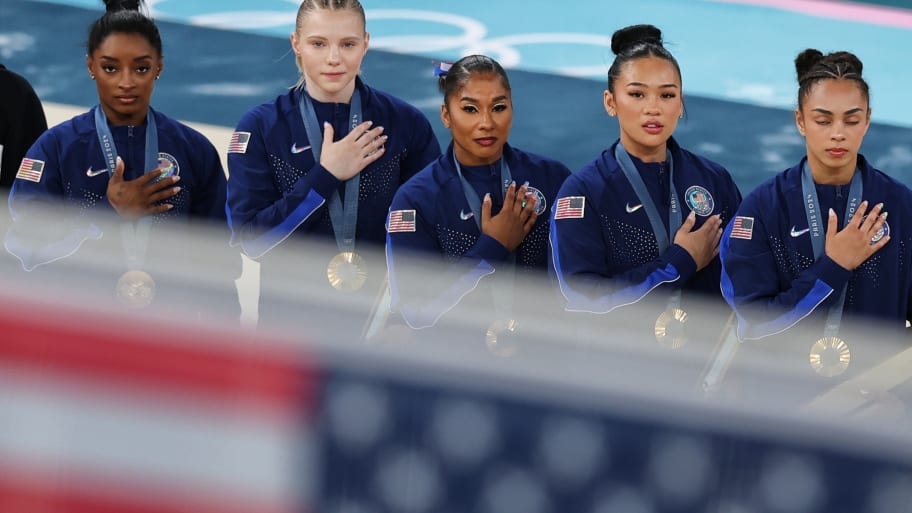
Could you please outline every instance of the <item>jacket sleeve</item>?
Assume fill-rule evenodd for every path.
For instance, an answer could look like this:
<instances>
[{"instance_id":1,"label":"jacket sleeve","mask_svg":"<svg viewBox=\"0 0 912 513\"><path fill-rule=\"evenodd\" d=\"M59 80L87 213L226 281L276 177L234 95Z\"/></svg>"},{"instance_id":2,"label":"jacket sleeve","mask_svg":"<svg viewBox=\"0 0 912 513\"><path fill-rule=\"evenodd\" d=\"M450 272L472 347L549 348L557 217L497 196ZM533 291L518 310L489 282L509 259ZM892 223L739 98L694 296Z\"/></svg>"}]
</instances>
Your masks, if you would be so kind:
<instances>
[{"instance_id":1,"label":"jacket sleeve","mask_svg":"<svg viewBox=\"0 0 912 513\"><path fill-rule=\"evenodd\" d=\"M415 201L404 188L398 191L392 204L390 216L397 215L414 216L414 227L391 225L389 216L387 222L388 229L386 251L389 274L392 310L398 311L407 325L414 329L431 327L466 296L478 287L482 280L495 274L500 267L507 262L510 252L496 240L484 234L456 261L443 258L443 249L439 243L434 219L430 218L435 212L433 200Z\"/></svg>"},{"instance_id":2,"label":"jacket sleeve","mask_svg":"<svg viewBox=\"0 0 912 513\"><path fill-rule=\"evenodd\" d=\"M591 189L574 175L565 182L558 195L558 200L551 208L550 251L551 267L565 302L565 310L598 313L608 313L620 307L637 303L658 287L678 288L696 272L696 264L691 256L680 246L673 244L657 259L637 267L621 272L611 272L606 259L616 250L610 246L624 242L607 240L602 227L601 214L592 200ZM559 202L570 198L584 198L582 215L558 216Z\"/></svg>"},{"instance_id":3,"label":"jacket sleeve","mask_svg":"<svg viewBox=\"0 0 912 513\"><path fill-rule=\"evenodd\" d=\"M50 132L46 132L28 151L25 158L31 162L33 172L29 178L17 177L10 192L9 207L13 221L4 238L4 246L9 253L18 258L26 271L31 271L38 267L70 256L76 252L86 240L102 238L102 229L84 216L77 216L65 209L64 192L62 173L67 172L62 167L59 157L62 151L59 140Z\"/></svg>"},{"instance_id":4,"label":"jacket sleeve","mask_svg":"<svg viewBox=\"0 0 912 513\"><path fill-rule=\"evenodd\" d=\"M232 139L240 142L249 137L246 143L233 144L229 149L228 162L230 173L227 188L227 203L228 219L232 234L232 244L239 244L247 255L255 259L262 257L298 229L306 230L318 221L320 215L314 215L324 205L341 182L318 163L296 181L291 191L283 193L277 185L275 177L275 165L287 165L273 162L265 137L268 133L254 115L248 114L242 119Z\"/></svg>"},{"instance_id":5,"label":"jacket sleeve","mask_svg":"<svg viewBox=\"0 0 912 513\"><path fill-rule=\"evenodd\" d=\"M411 140L401 170L401 178L403 183L423 169L441 155L441 151L439 143L428 120L421 112L416 110L415 117L411 126Z\"/></svg>"},{"instance_id":6,"label":"jacket sleeve","mask_svg":"<svg viewBox=\"0 0 912 513\"><path fill-rule=\"evenodd\" d=\"M784 247L773 248L773 240L777 235L775 226L768 223L762 214L767 211L773 216L782 215L772 202L763 202L755 194L745 200L734 220L730 222L723 233L720 245L720 255L722 263L721 286L723 296L736 313L738 320L737 334L740 340L758 339L780 333L793 326L821 306L825 307L835 302L852 274L824 254L807 268L799 272L793 277L783 276L778 260L791 258Z\"/></svg>"}]
</instances>

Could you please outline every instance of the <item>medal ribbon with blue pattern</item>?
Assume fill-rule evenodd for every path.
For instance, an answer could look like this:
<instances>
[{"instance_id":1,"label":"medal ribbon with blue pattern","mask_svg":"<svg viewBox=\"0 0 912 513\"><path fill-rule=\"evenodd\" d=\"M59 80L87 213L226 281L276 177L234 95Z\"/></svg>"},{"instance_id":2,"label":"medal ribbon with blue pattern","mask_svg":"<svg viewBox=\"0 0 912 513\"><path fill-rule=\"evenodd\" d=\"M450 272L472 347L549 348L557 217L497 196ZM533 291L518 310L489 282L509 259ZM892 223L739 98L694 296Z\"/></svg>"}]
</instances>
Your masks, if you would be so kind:
<instances>
[{"instance_id":1,"label":"medal ribbon with blue pattern","mask_svg":"<svg viewBox=\"0 0 912 513\"><path fill-rule=\"evenodd\" d=\"M147 248L152 216L144 216L135 221L135 223L127 222L122 225L122 237L127 267L131 270L140 270L144 264ZM116 167L117 152L112 133L108 125L107 119L101 107L97 104L94 114L96 131L108 172L110 178L114 174ZM144 166L143 174L154 169L159 166L159 159L157 127L153 111L150 107L147 113L146 133L144 152Z\"/></svg>"},{"instance_id":2,"label":"medal ribbon with blue pattern","mask_svg":"<svg viewBox=\"0 0 912 513\"><path fill-rule=\"evenodd\" d=\"M806 161L802 171L802 191L804 198L804 204L815 260L819 259L824 254L825 246L825 235L823 229L823 223L816 188L808 163ZM847 283L843 287L837 302L829 308L826 320L824 337L835 337L838 333L841 322L847 290ZM860 170L856 170L851 181L848 199L843 226L848 224L861 202L863 191L863 184Z\"/></svg>"},{"instance_id":3,"label":"medal ribbon with blue pattern","mask_svg":"<svg viewBox=\"0 0 912 513\"><path fill-rule=\"evenodd\" d=\"M494 300L495 309L500 320L512 320L513 291L515 280L515 253L511 253L508 262L502 272L495 275L495 285L492 289ZM473 214L473 218L481 234L481 216L482 212L481 201L476 191L464 176L454 151L453 161L462 186L465 198ZM504 155L499 159L500 165L501 198L503 200L508 189L513 180L511 171Z\"/></svg>"},{"instance_id":4,"label":"medal ribbon with blue pattern","mask_svg":"<svg viewBox=\"0 0 912 513\"><path fill-rule=\"evenodd\" d=\"M669 171L669 196L670 200L668 230L665 227L658 209L652 199L644 182L631 158L622 144L618 141L615 151L615 158L628 181L634 190L648 217L656 239L659 256L670 247L673 234L679 230L683 223L679 200L675 187L673 158L671 152L666 147L666 159ZM676 308L680 305L681 291L679 287L672 295L669 301L669 308Z\"/></svg>"},{"instance_id":5,"label":"medal ribbon with blue pattern","mask_svg":"<svg viewBox=\"0 0 912 513\"><path fill-rule=\"evenodd\" d=\"M338 190L334 190L328 202L330 218L337 245L340 251L349 252L354 251L357 225L360 173L345 181L345 199L343 204ZM306 86L302 86L300 99L299 108L311 148L315 163L319 163L322 148L323 136L311 98L306 90ZM351 100L350 110L351 120L349 132L362 122L362 110L360 93L356 87Z\"/></svg>"}]
</instances>

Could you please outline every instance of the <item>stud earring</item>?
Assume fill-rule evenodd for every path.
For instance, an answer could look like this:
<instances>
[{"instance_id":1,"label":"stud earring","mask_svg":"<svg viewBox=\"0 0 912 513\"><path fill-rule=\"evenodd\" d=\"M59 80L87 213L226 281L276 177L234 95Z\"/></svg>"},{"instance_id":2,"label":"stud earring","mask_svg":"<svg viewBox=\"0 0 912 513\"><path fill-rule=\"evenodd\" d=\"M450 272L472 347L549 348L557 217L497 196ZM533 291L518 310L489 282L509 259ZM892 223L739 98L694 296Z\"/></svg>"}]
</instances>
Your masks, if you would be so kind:
<instances>
[{"instance_id":1,"label":"stud earring","mask_svg":"<svg viewBox=\"0 0 912 513\"><path fill-rule=\"evenodd\" d=\"M90 73L90 78L93 80L95 80L95 75Z\"/></svg>"}]
</instances>

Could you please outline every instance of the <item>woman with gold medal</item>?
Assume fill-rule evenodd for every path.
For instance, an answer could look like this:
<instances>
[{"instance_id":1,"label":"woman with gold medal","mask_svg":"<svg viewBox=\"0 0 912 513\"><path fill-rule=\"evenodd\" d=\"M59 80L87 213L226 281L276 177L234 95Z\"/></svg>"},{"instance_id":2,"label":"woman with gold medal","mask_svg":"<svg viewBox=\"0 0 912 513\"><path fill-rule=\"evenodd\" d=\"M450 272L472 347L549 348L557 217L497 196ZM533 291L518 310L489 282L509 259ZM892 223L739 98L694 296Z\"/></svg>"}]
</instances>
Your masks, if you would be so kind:
<instances>
[{"instance_id":1,"label":"woman with gold medal","mask_svg":"<svg viewBox=\"0 0 912 513\"><path fill-rule=\"evenodd\" d=\"M553 211L551 237L553 270L567 311L601 314L581 319L592 322L593 333L584 336L593 343L637 339L654 347L657 342L675 350L694 339L711 348L722 326L705 301L724 309L718 286L720 268L717 256L721 231L740 203L741 195L725 167L685 149L672 137L684 112L684 93L680 69L674 56L663 46L661 30L651 25L636 25L617 30L612 37L612 51L617 55L608 72L608 82L602 103L609 116L618 118L620 138L565 182L558 196L558 207ZM707 322L705 315L711 315L713 322Z\"/></svg>"},{"instance_id":2,"label":"woman with gold medal","mask_svg":"<svg viewBox=\"0 0 912 513\"><path fill-rule=\"evenodd\" d=\"M368 86L358 75L369 44L363 8L358 0L305 0L299 7L290 41L301 76L297 84L287 93L248 111L239 122L228 150L229 169L228 204L233 243L239 244L247 255L261 263L261 285L259 305L259 324L295 326L300 320L299 304L333 298L354 306L357 298L374 296L386 273L381 252L385 234L383 221L397 187L439 155L440 148L427 118L416 108L391 95ZM345 326L359 324L352 316L339 321Z\"/></svg>"},{"instance_id":3,"label":"woman with gold medal","mask_svg":"<svg viewBox=\"0 0 912 513\"><path fill-rule=\"evenodd\" d=\"M514 301L515 283L546 275L548 225L546 211L552 204L559 186L570 173L564 164L508 145L514 107L509 79L503 68L489 56L472 55L438 67L439 84L444 96L440 117L453 136L448 150L401 188L395 195L387 221L387 261L389 266L393 322L403 322L411 329L431 328L449 313L452 320L460 319L453 310L460 306L464 313L470 305L481 306L481 316L467 313L474 344L485 343L495 354L506 355L516 350L506 339L519 337L528 324L524 325L518 301ZM421 273L417 262L434 265ZM550 299L547 295L536 298L537 303Z\"/></svg>"},{"instance_id":4,"label":"woman with gold medal","mask_svg":"<svg viewBox=\"0 0 912 513\"><path fill-rule=\"evenodd\" d=\"M212 269L221 277L218 298L189 300L189 291L152 268L176 271L188 255L176 250L152 225L202 224L226 232L224 207L226 180L216 149L202 134L150 108L153 90L164 69L161 37L154 21L141 12L139 0L106 0L107 12L91 25L87 45L87 73L97 86L99 104L89 111L48 130L28 151L18 170L9 201L16 221L5 239L7 249L19 259L27 272L72 255L88 243L120 263L116 284L97 280L107 293L129 307L144 307L154 304L176 311L196 310L202 304L218 304L221 313L235 316L240 312L234 280L240 272L240 255L228 247L227 235L208 257ZM63 219L39 220L60 205L69 208Z\"/></svg>"},{"instance_id":5,"label":"woman with gold medal","mask_svg":"<svg viewBox=\"0 0 912 513\"><path fill-rule=\"evenodd\" d=\"M912 193L906 186L878 170L859 151L871 120L868 84L862 75L863 63L851 52L836 52L825 55L811 48L797 55L798 103L794 115L798 131L805 140L807 154L794 166L760 185L744 201L721 243L723 294L738 316L737 336L744 351L778 348L785 352L777 359L783 367L811 376L846 378L892 352L891 346L896 340L907 346L906 322L912 308L912 248L908 234Z\"/></svg>"}]
</instances>

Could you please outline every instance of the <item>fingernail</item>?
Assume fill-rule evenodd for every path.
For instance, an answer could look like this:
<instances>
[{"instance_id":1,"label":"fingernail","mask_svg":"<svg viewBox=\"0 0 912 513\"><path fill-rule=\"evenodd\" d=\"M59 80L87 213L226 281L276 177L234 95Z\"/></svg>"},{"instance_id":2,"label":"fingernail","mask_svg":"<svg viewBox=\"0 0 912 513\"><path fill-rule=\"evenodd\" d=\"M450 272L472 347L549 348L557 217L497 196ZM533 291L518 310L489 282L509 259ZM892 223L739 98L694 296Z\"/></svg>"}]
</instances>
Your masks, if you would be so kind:
<instances>
[{"instance_id":1,"label":"fingernail","mask_svg":"<svg viewBox=\"0 0 912 513\"><path fill-rule=\"evenodd\" d=\"M879 203L876 207L876 208L881 209L882 209L884 205L883 203Z\"/></svg>"},{"instance_id":2,"label":"fingernail","mask_svg":"<svg viewBox=\"0 0 912 513\"><path fill-rule=\"evenodd\" d=\"M172 204L167 204L167 210L170 210L174 208L174 205Z\"/></svg>"},{"instance_id":3,"label":"fingernail","mask_svg":"<svg viewBox=\"0 0 912 513\"><path fill-rule=\"evenodd\" d=\"M688 218L695 218L695 214L696 215L694 211L692 210L689 215Z\"/></svg>"},{"instance_id":4,"label":"fingernail","mask_svg":"<svg viewBox=\"0 0 912 513\"><path fill-rule=\"evenodd\" d=\"M529 181L525 181L523 185L523 187L528 187L530 182Z\"/></svg>"},{"instance_id":5,"label":"fingernail","mask_svg":"<svg viewBox=\"0 0 912 513\"><path fill-rule=\"evenodd\" d=\"M888 216L888 212L884 212L880 215L882 219L886 220Z\"/></svg>"},{"instance_id":6,"label":"fingernail","mask_svg":"<svg viewBox=\"0 0 912 513\"><path fill-rule=\"evenodd\" d=\"M175 187L172 190L175 194L179 193L181 189L181 187Z\"/></svg>"},{"instance_id":7,"label":"fingernail","mask_svg":"<svg viewBox=\"0 0 912 513\"><path fill-rule=\"evenodd\" d=\"M372 126L373 123L372 120L369 120L365 122L369 125L367 126Z\"/></svg>"},{"instance_id":8,"label":"fingernail","mask_svg":"<svg viewBox=\"0 0 912 513\"><path fill-rule=\"evenodd\" d=\"M118 156L117 155L116 160L118 163L121 162L122 162L122 160L120 156Z\"/></svg>"},{"instance_id":9,"label":"fingernail","mask_svg":"<svg viewBox=\"0 0 912 513\"><path fill-rule=\"evenodd\" d=\"M180 175L177 175L173 177L173 184L181 180Z\"/></svg>"},{"instance_id":10,"label":"fingernail","mask_svg":"<svg viewBox=\"0 0 912 513\"><path fill-rule=\"evenodd\" d=\"M829 216L835 216L836 214L835 212L831 207L828 212Z\"/></svg>"},{"instance_id":11,"label":"fingernail","mask_svg":"<svg viewBox=\"0 0 912 513\"><path fill-rule=\"evenodd\" d=\"M486 193L484 199L484 201L490 201L490 193Z\"/></svg>"},{"instance_id":12,"label":"fingernail","mask_svg":"<svg viewBox=\"0 0 912 513\"><path fill-rule=\"evenodd\" d=\"M328 122L324 122L324 128L328 128L330 125L330 123Z\"/></svg>"}]
</instances>

